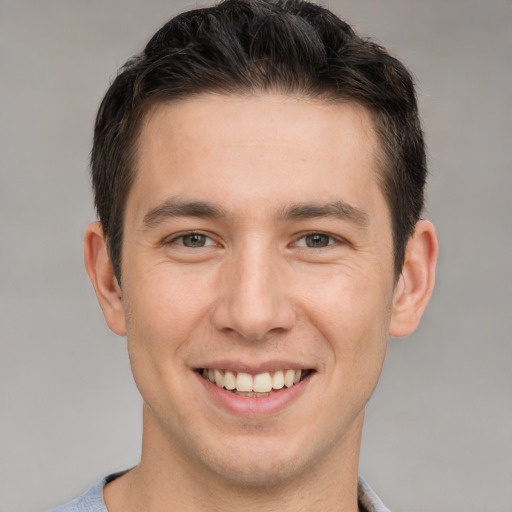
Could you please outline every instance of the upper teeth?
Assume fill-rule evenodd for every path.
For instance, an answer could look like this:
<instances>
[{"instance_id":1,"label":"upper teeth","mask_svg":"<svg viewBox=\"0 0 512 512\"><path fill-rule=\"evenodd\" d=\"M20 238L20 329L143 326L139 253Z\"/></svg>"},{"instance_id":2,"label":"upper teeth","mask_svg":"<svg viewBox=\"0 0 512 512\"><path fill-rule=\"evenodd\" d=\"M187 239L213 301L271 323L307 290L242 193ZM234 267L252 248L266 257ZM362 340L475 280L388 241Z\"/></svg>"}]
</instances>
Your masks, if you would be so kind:
<instances>
[{"instance_id":1,"label":"upper teeth","mask_svg":"<svg viewBox=\"0 0 512 512\"><path fill-rule=\"evenodd\" d=\"M280 370L273 373L266 372L254 375L242 372L234 372L226 370L212 369L203 369L202 373L204 377L208 379L219 387L229 390L234 390L242 392L268 393L273 389L278 390L284 387L290 387L299 382L302 376L302 370Z\"/></svg>"}]
</instances>

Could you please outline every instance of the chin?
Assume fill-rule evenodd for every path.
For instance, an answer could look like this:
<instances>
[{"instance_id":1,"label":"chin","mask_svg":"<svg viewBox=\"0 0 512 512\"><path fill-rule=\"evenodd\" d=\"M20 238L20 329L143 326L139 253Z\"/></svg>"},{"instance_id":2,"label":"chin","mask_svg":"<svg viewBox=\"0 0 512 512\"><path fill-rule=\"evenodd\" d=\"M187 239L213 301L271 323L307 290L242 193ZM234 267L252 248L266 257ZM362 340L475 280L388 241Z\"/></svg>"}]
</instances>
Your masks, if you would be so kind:
<instances>
[{"instance_id":1,"label":"chin","mask_svg":"<svg viewBox=\"0 0 512 512\"><path fill-rule=\"evenodd\" d=\"M214 473L218 478L231 484L247 488L268 488L275 487L296 479L307 473L318 459L329 450L322 447L316 447L320 453L306 452L302 448L308 444L290 442L289 439L246 439L231 443L228 447L206 452L202 461L210 473Z\"/></svg>"},{"instance_id":2,"label":"chin","mask_svg":"<svg viewBox=\"0 0 512 512\"><path fill-rule=\"evenodd\" d=\"M270 460L266 457L263 457L258 460L251 459L247 460L237 459L239 460L220 461L218 460L211 464L211 468L218 478L237 486L248 488L269 488L281 485L285 482L295 479L301 473L300 469L302 465L297 459L291 459L287 461L283 459L275 460Z\"/></svg>"}]
</instances>

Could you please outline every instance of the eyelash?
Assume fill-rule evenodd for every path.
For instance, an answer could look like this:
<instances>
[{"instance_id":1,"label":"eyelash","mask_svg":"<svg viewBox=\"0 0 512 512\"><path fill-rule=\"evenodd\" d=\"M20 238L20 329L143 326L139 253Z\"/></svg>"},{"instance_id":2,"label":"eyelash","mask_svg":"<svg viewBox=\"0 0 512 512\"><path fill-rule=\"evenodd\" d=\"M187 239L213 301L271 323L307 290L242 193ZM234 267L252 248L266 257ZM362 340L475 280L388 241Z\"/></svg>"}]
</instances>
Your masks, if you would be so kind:
<instances>
[{"instance_id":1,"label":"eyelash","mask_svg":"<svg viewBox=\"0 0 512 512\"><path fill-rule=\"evenodd\" d=\"M315 232L302 233L302 235L295 240L294 245L304 249L322 249L342 243L342 241L328 234L321 232ZM191 249L196 248L202 248L214 245L216 244L211 237L203 233L196 231L188 231L190 232L185 232L164 241L164 244L176 244L182 247ZM308 237L326 237L327 241L326 245L321 245L317 247L308 246L306 241ZM188 237L193 237L191 236L204 237L204 245L190 246L185 245L184 240ZM300 241L304 241L304 243L299 243Z\"/></svg>"},{"instance_id":2,"label":"eyelash","mask_svg":"<svg viewBox=\"0 0 512 512\"><path fill-rule=\"evenodd\" d=\"M343 243L343 241L329 234L322 232L313 231L311 232L305 233L298 237L294 243L297 246L306 249L322 249L326 248ZM315 236L321 237L325 237L328 239L326 245L318 247L312 247L305 245L307 244L306 239L309 237L313 237ZM302 240L304 240L304 244L297 243Z\"/></svg>"},{"instance_id":3,"label":"eyelash","mask_svg":"<svg viewBox=\"0 0 512 512\"><path fill-rule=\"evenodd\" d=\"M215 245L214 240L209 236L203 233L196 231L189 231L176 235L171 238L164 241L164 245L175 244L179 245L185 248L201 248L210 246ZM205 243L204 245L200 245L196 247L192 247L185 245L184 240L186 237L190 237L192 236L203 237L206 241L210 241L210 243Z\"/></svg>"}]
</instances>

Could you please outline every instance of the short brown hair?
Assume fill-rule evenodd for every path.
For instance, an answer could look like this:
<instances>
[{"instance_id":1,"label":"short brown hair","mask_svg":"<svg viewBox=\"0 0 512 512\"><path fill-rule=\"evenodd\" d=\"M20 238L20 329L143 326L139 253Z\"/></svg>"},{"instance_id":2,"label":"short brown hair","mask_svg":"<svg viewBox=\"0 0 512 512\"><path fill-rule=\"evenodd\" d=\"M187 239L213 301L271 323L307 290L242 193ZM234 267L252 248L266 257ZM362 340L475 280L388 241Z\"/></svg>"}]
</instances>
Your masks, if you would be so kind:
<instances>
[{"instance_id":1,"label":"short brown hair","mask_svg":"<svg viewBox=\"0 0 512 512\"><path fill-rule=\"evenodd\" d=\"M391 212L395 270L397 277L402 267L407 242L423 209L426 162L423 136L418 116L416 96L412 77L403 64L374 42L357 36L349 25L323 7L301 0L225 0L216 6L183 13L170 20L152 37L143 52L129 60L122 68L103 99L96 120L91 165L96 209L106 237L116 277L120 283L124 212L127 196L134 178L134 161L141 121L151 106L157 103L208 92L233 94L271 91L302 95L311 98L356 102L367 108L373 115L384 158L381 187Z\"/></svg>"}]
</instances>

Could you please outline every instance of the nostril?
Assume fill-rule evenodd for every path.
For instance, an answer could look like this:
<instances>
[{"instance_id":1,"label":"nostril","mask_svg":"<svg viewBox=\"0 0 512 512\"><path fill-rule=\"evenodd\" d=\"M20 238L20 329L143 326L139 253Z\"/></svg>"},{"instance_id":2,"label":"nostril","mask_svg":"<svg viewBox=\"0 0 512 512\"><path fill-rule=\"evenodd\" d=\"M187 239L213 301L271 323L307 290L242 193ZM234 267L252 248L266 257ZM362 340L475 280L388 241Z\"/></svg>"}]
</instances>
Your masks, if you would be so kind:
<instances>
[{"instance_id":1,"label":"nostril","mask_svg":"<svg viewBox=\"0 0 512 512\"><path fill-rule=\"evenodd\" d=\"M222 281L225 287L211 311L213 324L218 331L231 335L235 333L246 341L259 341L291 329L295 324L296 318L295 309L287 291L288 287L283 282L282 273L277 270L272 262L274 258L269 255L268 248L248 243L246 248L237 254L237 258L233 262L226 279Z\"/></svg>"}]
</instances>

